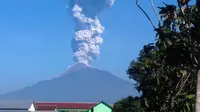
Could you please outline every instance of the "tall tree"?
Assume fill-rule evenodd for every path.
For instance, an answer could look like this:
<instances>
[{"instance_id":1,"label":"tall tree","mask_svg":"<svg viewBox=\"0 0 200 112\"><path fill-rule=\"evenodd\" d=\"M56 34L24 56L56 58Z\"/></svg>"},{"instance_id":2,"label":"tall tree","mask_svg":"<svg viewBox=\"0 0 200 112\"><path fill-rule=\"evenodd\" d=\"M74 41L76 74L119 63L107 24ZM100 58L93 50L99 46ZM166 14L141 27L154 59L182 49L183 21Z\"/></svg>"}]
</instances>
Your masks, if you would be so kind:
<instances>
[{"instance_id":1,"label":"tall tree","mask_svg":"<svg viewBox=\"0 0 200 112\"><path fill-rule=\"evenodd\" d=\"M166 66L166 64L165 60L163 60L164 55L164 51L159 50L154 44L150 44L145 46L141 52L140 55L137 60L134 60L131 64L128 70L128 74L130 74L130 78L131 78L137 81L137 85L136 85L138 92L139 90L142 94L140 99L142 107L146 110L144 111L153 112L179 112L184 111L189 112L193 110L194 109L194 105L195 83L195 77L186 71L181 69L178 67L175 68L170 66Z\"/></svg>"},{"instance_id":2,"label":"tall tree","mask_svg":"<svg viewBox=\"0 0 200 112\"><path fill-rule=\"evenodd\" d=\"M191 75L195 75L197 81L196 84L196 103L195 110L196 112L200 112L200 93L197 91L200 91L200 63L200 28L200 13L198 3L198 1L196 1L196 5L189 5L189 0L178 0L178 2L179 10L170 11L170 13L164 11L159 14L164 15L164 21L163 25L171 32L175 33L167 37L166 35L164 39L174 38L180 40L176 41L170 39L171 43L172 44L167 46L167 47L162 44L159 46L166 47L165 60L167 60L167 65L175 67L179 67L182 69L187 71ZM160 34L160 27L158 31L159 37L162 32ZM187 79L186 82L188 81Z\"/></svg>"},{"instance_id":3,"label":"tall tree","mask_svg":"<svg viewBox=\"0 0 200 112\"><path fill-rule=\"evenodd\" d=\"M198 74L200 70L200 9L200 2L196 0L196 5L189 5L189 0L177 0L177 5L169 5L165 3L165 7L160 7L159 6L160 10L159 14L161 19L157 29L153 24L154 29L157 33L155 43L151 43L147 45L142 49L138 59L133 61L130 66L127 72L130 78L134 79L137 83L137 87L138 91L142 92L141 101L142 106L149 112L187 112L194 111L195 97L195 89L197 88L196 99L200 98L198 91L200 79ZM143 11L152 24L151 20L141 7L138 7ZM198 112L198 105L196 105L195 111ZM196 83L198 86L196 88Z\"/></svg>"}]
</instances>

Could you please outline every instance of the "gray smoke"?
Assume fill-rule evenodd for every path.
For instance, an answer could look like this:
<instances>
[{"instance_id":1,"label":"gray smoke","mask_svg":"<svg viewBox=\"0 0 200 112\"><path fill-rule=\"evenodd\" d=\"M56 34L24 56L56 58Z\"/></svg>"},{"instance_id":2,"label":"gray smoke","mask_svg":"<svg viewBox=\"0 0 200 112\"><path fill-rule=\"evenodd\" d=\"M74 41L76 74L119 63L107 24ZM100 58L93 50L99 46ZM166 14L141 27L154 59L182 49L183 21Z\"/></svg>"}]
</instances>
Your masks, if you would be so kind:
<instances>
[{"instance_id":1,"label":"gray smoke","mask_svg":"<svg viewBox=\"0 0 200 112\"><path fill-rule=\"evenodd\" d=\"M102 13L104 9L109 8L113 5L114 1L115 0L71 0L70 3L69 7L71 11L72 16L75 23L75 38L72 39L71 45L74 55L74 59L76 62L83 63L90 65L92 60L97 58L96 57L100 54L100 45L103 41L102 37L101 36L104 31L104 27L100 24L100 22L98 18L98 15Z\"/></svg>"}]
</instances>

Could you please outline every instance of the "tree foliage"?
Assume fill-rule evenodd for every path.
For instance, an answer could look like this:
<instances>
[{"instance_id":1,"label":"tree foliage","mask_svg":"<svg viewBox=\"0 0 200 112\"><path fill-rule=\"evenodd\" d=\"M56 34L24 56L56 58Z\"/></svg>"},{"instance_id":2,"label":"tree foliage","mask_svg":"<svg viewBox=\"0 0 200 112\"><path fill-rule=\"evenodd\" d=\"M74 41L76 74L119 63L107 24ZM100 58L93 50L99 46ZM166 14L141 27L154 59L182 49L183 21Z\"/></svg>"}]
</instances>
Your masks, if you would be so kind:
<instances>
[{"instance_id":1,"label":"tree foliage","mask_svg":"<svg viewBox=\"0 0 200 112\"><path fill-rule=\"evenodd\" d=\"M139 55L137 59L132 61L127 72L129 74L129 78L133 79L137 82L136 87L137 90L142 93L139 101L142 108L147 112L190 112L194 111L195 98L195 94L197 78L197 73L200 68L200 7L200 2L196 0L196 4L189 5L189 0L178 0L178 5L169 5L165 3L165 7L159 7L159 14L161 18L161 22L159 23L158 28L155 29L156 33L156 39L155 43L150 43L144 46Z\"/></svg>"},{"instance_id":2,"label":"tree foliage","mask_svg":"<svg viewBox=\"0 0 200 112\"><path fill-rule=\"evenodd\" d=\"M114 104L114 112L144 112L144 111L141 106L139 99L139 97L135 97L129 96L128 97L123 99L119 101Z\"/></svg>"}]
</instances>

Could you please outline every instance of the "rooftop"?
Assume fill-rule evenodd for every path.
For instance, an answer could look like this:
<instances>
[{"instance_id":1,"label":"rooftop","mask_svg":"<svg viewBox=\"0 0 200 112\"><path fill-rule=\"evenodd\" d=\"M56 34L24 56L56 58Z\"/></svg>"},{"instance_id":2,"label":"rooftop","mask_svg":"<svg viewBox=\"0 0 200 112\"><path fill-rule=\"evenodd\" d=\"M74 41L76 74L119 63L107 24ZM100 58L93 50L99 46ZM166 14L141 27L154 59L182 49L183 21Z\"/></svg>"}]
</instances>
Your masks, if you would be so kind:
<instances>
[{"instance_id":1,"label":"rooftop","mask_svg":"<svg viewBox=\"0 0 200 112\"><path fill-rule=\"evenodd\" d=\"M36 102L38 103L34 103L36 110L48 110L63 109L90 109L97 105L99 103L79 103L65 102L66 103L62 102L64 103L49 102Z\"/></svg>"}]
</instances>

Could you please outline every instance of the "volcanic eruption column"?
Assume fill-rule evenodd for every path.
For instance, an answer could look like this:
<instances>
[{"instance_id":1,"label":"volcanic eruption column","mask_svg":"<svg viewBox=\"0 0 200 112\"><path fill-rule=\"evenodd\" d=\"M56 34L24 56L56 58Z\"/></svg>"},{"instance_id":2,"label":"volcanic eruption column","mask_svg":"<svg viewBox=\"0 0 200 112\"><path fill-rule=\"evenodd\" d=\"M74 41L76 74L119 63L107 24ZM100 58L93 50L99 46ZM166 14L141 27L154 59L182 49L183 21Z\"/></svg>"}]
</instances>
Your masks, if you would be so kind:
<instances>
[{"instance_id":1,"label":"volcanic eruption column","mask_svg":"<svg viewBox=\"0 0 200 112\"><path fill-rule=\"evenodd\" d=\"M97 16L102 13L104 9L109 8L113 5L114 1L115 0L71 0L70 3L70 8L75 24L75 38L72 39L71 44L72 49L74 54L74 59L76 62L80 62L86 64L86 65L90 65L92 60L97 58L96 57L100 54L100 49L99 45L103 42L103 40L101 36L104 30L104 27L101 25L99 20Z\"/></svg>"}]
</instances>

